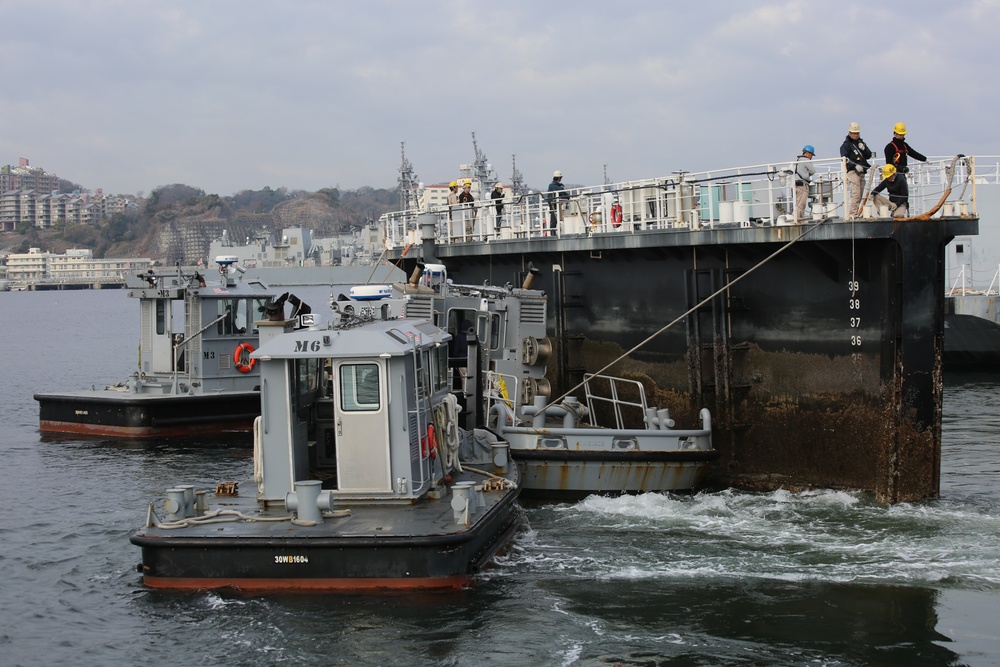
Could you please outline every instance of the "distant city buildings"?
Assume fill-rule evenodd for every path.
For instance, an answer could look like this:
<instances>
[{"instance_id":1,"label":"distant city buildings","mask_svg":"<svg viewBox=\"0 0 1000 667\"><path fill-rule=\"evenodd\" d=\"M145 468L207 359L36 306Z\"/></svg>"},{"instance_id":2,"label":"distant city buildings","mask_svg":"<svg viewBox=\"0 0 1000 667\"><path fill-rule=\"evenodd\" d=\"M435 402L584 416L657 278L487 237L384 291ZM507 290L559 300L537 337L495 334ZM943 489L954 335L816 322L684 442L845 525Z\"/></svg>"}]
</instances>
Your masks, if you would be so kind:
<instances>
[{"instance_id":1,"label":"distant city buildings","mask_svg":"<svg viewBox=\"0 0 1000 667\"><path fill-rule=\"evenodd\" d=\"M64 224L93 224L137 205L131 199L121 196L105 196L101 189L91 192L59 193L59 176L46 172L42 168L30 166L28 158L20 158L18 167L7 165L0 168L0 231L15 231L33 226L43 229Z\"/></svg>"},{"instance_id":2,"label":"distant city buildings","mask_svg":"<svg viewBox=\"0 0 1000 667\"><path fill-rule=\"evenodd\" d=\"M124 272L145 271L152 267L152 260L148 258L115 258L95 259L90 249L70 249L64 254L44 252L39 248L30 248L28 253L13 253L7 256L6 279L12 283L36 283L40 282L68 284L73 283L104 282L118 280Z\"/></svg>"}]
</instances>

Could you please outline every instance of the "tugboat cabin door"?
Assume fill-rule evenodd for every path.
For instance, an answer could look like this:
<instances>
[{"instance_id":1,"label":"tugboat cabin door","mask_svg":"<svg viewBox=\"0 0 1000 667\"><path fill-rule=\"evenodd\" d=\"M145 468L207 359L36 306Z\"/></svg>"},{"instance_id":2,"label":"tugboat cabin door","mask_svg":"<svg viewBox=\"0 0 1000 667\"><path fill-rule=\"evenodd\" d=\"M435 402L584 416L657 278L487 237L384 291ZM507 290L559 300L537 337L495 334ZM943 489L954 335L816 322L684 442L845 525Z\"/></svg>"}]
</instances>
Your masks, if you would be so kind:
<instances>
[{"instance_id":1,"label":"tugboat cabin door","mask_svg":"<svg viewBox=\"0 0 1000 667\"><path fill-rule=\"evenodd\" d=\"M334 424L339 484L338 491L363 493L376 492L392 492L391 480L386 373L385 361L381 359L354 359L335 363L334 370Z\"/></svg>"}]
</instances>

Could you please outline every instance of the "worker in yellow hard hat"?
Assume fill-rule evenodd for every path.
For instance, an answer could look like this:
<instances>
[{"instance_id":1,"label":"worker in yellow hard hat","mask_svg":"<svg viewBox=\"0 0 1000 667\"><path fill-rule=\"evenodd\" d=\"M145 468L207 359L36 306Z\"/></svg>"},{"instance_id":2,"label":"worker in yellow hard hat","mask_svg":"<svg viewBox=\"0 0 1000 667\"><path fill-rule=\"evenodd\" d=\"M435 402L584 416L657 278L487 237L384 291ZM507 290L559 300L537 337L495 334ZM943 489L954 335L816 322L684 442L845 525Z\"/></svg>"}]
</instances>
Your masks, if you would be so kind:
<instances>
[{"instance_id":1,"label":"worker in yellow hard hat","mask_svg":"<svg viewBox=\"0 0 1000 667\"><path fill-rule=\"evenodd\" d=\"M447 200L448 202L448 217L450 221L452 218L452 211L454 206L458 205L459 201L458 184L454 180L449 183L449 192Z\"/></svg>"},{"instance_id":2,"label":"worker in yellow hard hat","mask_svg":"<svg viewBox=\"0 0 1000 667\"><path fill-rule=\"evenodd\" d=\"M905 140L907 129L905 123L897 122L893 129L893 138L885 147L885 156L886 164L894 166L898 174L905 174L909 171L908 166L908 156L912 156L915 159L922 162L926 162L927 158L923 155L911 148Z\"/></svg>"},{"instance_id":3,"label":"worker in yellow hard hat","mask_svg":"<svg viewBox=\"0 0 1000 667\"><path fill-rule=\"evenodd\" d=\"M465 217L465 223L466 235L469 236L473 233L476 215L476 211L473 205L474 198L471 192L471 180L465 180L463 184L463 188L458 198L459 204L468 204L471 211L462 213Z\"/></svg>"},{"instance_id":4,"label":"worker in yellow hard hat","mask_svg":"<svg viewBox=\"0 0 1000 667\"><path fill-rule=\"evenodd\" d=\"M897 168L891 164L887 164L882 169L882 182L872 190L873 201L876 206L887 206L893 217L908 217L908 185L905 177L898 173ZM884 190L889 194L888 199L879 193Z\"/></svg>"}]
</instances>

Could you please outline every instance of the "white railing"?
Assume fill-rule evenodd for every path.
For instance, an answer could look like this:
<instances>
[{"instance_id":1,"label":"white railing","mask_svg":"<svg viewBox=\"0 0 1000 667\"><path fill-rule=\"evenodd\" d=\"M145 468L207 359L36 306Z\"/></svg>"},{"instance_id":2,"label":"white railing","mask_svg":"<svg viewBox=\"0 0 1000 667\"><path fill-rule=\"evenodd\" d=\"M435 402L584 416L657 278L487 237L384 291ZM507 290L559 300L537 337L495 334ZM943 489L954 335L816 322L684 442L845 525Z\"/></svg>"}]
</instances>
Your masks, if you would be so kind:
<instances>
[{"instance_id":1,"label":"white railing","mask_svg":"<svg viewBox=\"0 0 1000 667\"><path fill-rule=\"evenodd\" d=\"M443 244L504 239L634 233L654 231L689 231L794 224L794 163L786 162L695 173L677 172L673 176L589 187L567 189L555 200L545 192L531 193L504 201L503 212L498 216L492 199L457 206L389 213L379 218L387 249L421 242L417 215L430 214L436 217L436 241ZM985 168L977 169L974 158L930 158L926 163L914 162L909 171L909 215L914 216L934 209L940 202L950 181L952 192L936 215L960 216L975 215L975 183L1000 183L1000 159L984 158ZM810 220L838 222L889 216L869 202L858 217L844 212L846 165L844 159L812 160L817 173L813 176L806 216ZM865 177L865 192L879 183L877 163L872 178Z\"/></svg>"}]
</instances>

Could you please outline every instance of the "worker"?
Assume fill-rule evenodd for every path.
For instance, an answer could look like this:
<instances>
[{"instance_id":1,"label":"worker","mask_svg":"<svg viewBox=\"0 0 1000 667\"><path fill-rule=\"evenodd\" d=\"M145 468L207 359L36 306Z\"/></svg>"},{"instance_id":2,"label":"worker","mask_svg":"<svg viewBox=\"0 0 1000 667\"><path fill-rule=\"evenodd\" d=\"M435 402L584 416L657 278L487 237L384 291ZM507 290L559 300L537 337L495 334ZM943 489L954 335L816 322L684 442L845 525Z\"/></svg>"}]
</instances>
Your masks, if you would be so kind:
<instances>
[{"instance_id":1,"label":"worker","mask_svg":"<svg viewBox=\"0 0 1000 667\"><path fill-rule=\"evenodd\" d=\"M809 198L809 190L812 176L816 173L811 161L815 154L814 146L808 144L803 147L801 155L796 158L794 171L795 177L795 221L799 223L804 221L804 210Z\"/></svg>"},{"instance_id":2,"label":"worker","mask_svg":"<svg viewBox=\"0 0 1000 667\"><path fill-rule=\"evenodd\" d=\"M864 186L864 176L871 167L869 160L874 156L860 136L860 124L852 121L849 126L847 135L840 149L840 156L846 160L846 198L847 204L846 217L852 217L858 214Z\"/></svg>"},{"instance_id":3,"label":"worker","mask_svg":"<svg viewBox=\"0 0 1000 667\"><path fill-rule=\"evenodd\" d=\"M915 159L922 162L926 162L928 158L911 148L905 140L907 129L904 123L899 122L895 124L893 131L893 139L886 145L884 153L886 164L894 166L897 174L905 174L909 172L908 163L908 156L912 156Z\"/></svg>"},{"instance_id":4,"label":"worker","mask_svg":"<svg viewBox=\"0 0 1000 667\"><path fill-rule=\"evenodd\" d=\"M568 199L568 195L565 191L565 187L562 182L562 172L556 169L553 173L553 181L549 184L546 196L550 211L550 231L554 232L557 230L558 218L557 212L560 203L559 199Z\"/></svg>"},{"instance_id":5,"label":"worker","mask_svg":"<svg viewBox=\"0 0 1000 667\"><path fill-rule=\"evenodd\" d=\"M872 190L873 200L877 206L888 206L892 217L908 217L908 187L906 178L899 174L897 168L891 164L887 164L882 169L882 182ZM880 194L884 189L889 195L888 199Z\"/></svg>"}]
</instances>

